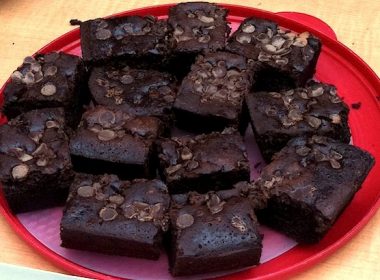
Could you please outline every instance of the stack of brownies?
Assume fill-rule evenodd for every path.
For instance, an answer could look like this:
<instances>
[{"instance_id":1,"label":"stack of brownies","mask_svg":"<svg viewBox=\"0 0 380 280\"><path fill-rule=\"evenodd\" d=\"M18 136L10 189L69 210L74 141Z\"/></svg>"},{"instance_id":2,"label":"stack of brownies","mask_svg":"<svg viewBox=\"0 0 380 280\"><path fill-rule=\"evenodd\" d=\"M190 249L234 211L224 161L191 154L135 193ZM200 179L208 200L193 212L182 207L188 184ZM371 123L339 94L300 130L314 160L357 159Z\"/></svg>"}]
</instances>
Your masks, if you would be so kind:
<instances>
[{"instance_id":1,"label":"stack of brownies","mask_svg":"<svg viewBox=\"0 0 380 280\"><path fill-rule=\"evenodd\" d=\"M8 123L0 127L0 178L4 194L12 211L17 213L66 204L61 224L61 238L63 247L158 260L162 247L168 250L171 272L174 276L204 273L248 267L259 263L262 247L262 235L258 232L259 221L280 231L302 243L315 243L325 235L361 186L374 163L374 159L369 153L349 144L348 107L343 103L334 86L312 80L321 47L320 40L307 32L297 33L281 28L274 22L259 18L246 18L231 36L227 18L228 10L218 5L202 2L179 4L170 8L167 21L150 16L129 16L80 22L82 58L63 53L48 53L26 58L5 88L3 113L8 117ZM267 164L256 182L250 182L250 169L243 136L250 122L257 143Z\"/></svg>"}]
</instances>

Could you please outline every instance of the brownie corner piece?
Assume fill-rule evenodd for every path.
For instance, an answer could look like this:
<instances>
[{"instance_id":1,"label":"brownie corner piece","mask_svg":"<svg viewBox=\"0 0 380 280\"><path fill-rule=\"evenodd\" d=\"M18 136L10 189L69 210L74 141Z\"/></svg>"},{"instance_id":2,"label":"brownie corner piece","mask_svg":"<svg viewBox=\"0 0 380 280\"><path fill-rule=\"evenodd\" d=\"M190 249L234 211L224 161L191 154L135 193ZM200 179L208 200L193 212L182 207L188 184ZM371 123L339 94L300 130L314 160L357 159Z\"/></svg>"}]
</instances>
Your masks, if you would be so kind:
<instances>
[{"instance_id":1,"label":"brownie corner piece","mask_svg":"<svg viewBox=\"0 0 380 280\"><path fill-rule=\"evenodd\" d=\"M84 89L85 69L80 57L60 52L50 52L52 53L39 54L34 57L25 57L23 64L14 71L11 76L11 80L6 86L4 90L4 105L2 109L3 113L10 119L15 117L20 114L35 109L62 107L69 111L67 123L75 125L80 113L81 105L89 100Z\"/></svg>"},{"instance_id":2,"label":"brownie corner piece","mask_svg":"<svg viewBox=\"0 0 380 280\"><path fill-rule=\"evenodd\" d=\"M207 194L199 194L191 192L187 194L173 196L170 212L170 218L172 227L171 232L171 249L169 253L170 272L175 276L180 276L214 272L217 271L239 269L259 264L262 248L262 237L258 229L258 224L254 213L248 200L238 195L226 195L221 192L211 192Z\"/></svg>"},{"instance_id":3,"label":"brownie corner piece","mask_svg":"<svg viewBox=\"0 0 380 280\"><path fill-rule=\"evenodd\" d=\"M236 31L228 40L226 50L240 54L257 61L260 71L255 72L255 83L254 87L255 91L275 91L304 86L309 79L314 75L317 62L321 49L321 43L320 39L306 31L299 34L279 27L277 23L263 19L251 17L244 20Z\"/></svg>"},{"instance_id":4,"label":"brownie corner piece","mask_svg":"<svg viewBox=\"0 0 380 280\"><path fill-rule=\"evenodd\" d=\"M315 81L309 81L305 87L276 92L253 92L245 95L245 103L257 143L265 160L270 163L272 155L285 146L288 141L294 137L305 135L311 136L315 134L329 137L348 144L350 140L350 131L348 125L348 118L349 108L338 95L335 86Z\"/></svg>"},{"instance_id":5,"label":"brownie corner piece","mask_svg":"<svg viewBox=\"0 0 380 280\"><path fill-rule=\"evenodd\" d=\"M219 51L221 52L209 53L198 56L197 59L190 72L183 80L178 91L177 97L174 103L173 110L179 127L190 131L201 132L209 132L217 130L222 130L226 127L231 126L244 130L244 123L243 104L244 94L248 93L252 85L253 67L252 63L242 56L235 54Z\"/></svg>"},{"instance_id":6,"label":"brownie corner piece","mask_svg":"<svg viewBox=\"0 0 380 280\"><path fill-rule=\"evenodd\" d=\"M11 120L6 124L0 126L0 180L5 197L11 210L15 213L25 212L52 207L63 204L66 198L69 186L73 177L72 168L65 125L64 112L63 108L48 108L43 109L28 111Z\"/></svg>"},{"instance_id":7,"label":"brownie corner piece","mask_svg":"<svg viewBox=\"0 0 380 280\"><path fill-rule=\"evenodd\" d=\"M85 250L108 254L150 259L155 260L159 258L162 245L163 233L168 230L169 222L168 214L170 199L165 184L158 180L139 179L131 181L121 181L116 175L101 175L77 174L71 187L69 196L60 225L61 246L68 248Z\"/></svg>"},{"instance_id":8,"label":"brownie corner piece","mask_svg":"<svg viewBox=\"0 0 380 280\"><path fill-rule=\"evenodd\" d=\"M124 112L118 109L101 106L96 106L87 110L83 115L79 126L70 141L70 149L74 170L81 172L97 174L110 173L118 175L123 179L128 179L142 177L153 177L155 169L155 141L163 132L163 122L157 118L148 116L135 116Z\"/></svg>"},{"instance_id":9,"label":"brownie corner piece","mask_svg":"<svg viewBox=\"0 0 380 280\"><path fill-rule=\"evenodd\" d=\"M105 19L100 18L86 21L80 23L81 43L83 57L85 62L92 64L99 64L105 62L120 62L120 59L128 59L128 63L135 65L156 65L162 63L166 58L169 51L167 37L169 32L167 24L165 20L160 20L153 16L124 16L120 17Z\"/></svg>"},{"instance_id":10,"label":"brownie corner piece","mask_svg":"<svg viewBox=\"0 0 380 280\"><path fill-rule=\"evenodd\" d=\"M274 160L264 168L260 177L255 183L260 188L265 190L269 197L266 208L257 212L259 219L264 223L286 234L301 243L315 243L322 239L338 218L360 188L374 164L374 158L367 152L357 147L321 136L293 138L283 149L274 156Z\"/></svg>"},{"instance_id":11,"label":"brownie corner piece","mask_svg":"<svg viewBox=\"0 0 380 280\"><path fill-rule=\"evenodd\" d=\"M158 149L160 165L159 169L162 176L168 187L171 194L182 193L189 191L196 191L203 193L212 190L231 188L231 185L239 181L249 180L250 176L250 171L245 147L242 136L234 129L229 128L224 130L222 133L216 132L209 134L204 134L193 137L189 136L174 137L170 139L159 140Z\"/></svg>"}]
</instances>

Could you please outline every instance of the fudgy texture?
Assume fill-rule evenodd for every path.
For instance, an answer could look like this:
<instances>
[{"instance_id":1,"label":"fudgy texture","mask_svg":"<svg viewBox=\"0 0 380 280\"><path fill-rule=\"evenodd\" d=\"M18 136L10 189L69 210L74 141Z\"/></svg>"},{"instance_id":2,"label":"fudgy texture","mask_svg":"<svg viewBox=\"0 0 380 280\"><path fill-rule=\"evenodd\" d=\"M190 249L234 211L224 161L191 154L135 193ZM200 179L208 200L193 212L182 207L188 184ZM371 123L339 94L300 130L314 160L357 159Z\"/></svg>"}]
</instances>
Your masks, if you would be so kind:
<instances>
[{"instance_id":1,"label":"fudgy texture","mask_svg":"<svg viewBox=\"0 0 380 280\"><path fill-rule=\"evenodd\" d=\"M175 99L177 91L176 81L170 74L151 70L134 69L128 67L118 68L107 66L105 67L97 67L92 70L89 81L89 86L92 96L96 103L102 105L119 109L127 113L135 115L145 115L156 116L166 121L170 121L171 117L171 109Z\"/></svg>"},{"instance_id":2,"label":"fudgy texture","mask_svg":"<svg viewBox=\"0 0 380 280\"><path fill-rule=\"evenodd\" d=\"M236 32L228 39L227 50L247 57L256 61L258 69L255 76L255 83L254 87L256 91L263 90L269 91L273 90L275 91L304 86L307 80L313 76L321 48L321 43L319 39L307 32L297 34L291 31L282 29L278 27L277 23L262 19L252 17L244 20Z\"/></svg>"},{"instance_id":3,"label":"fudgy texture","mask_svg":"<svg viewBox=\"0 0 380 280\"><path fill-rule=\"evenodd\" d=\"M232 126L244 128L244 122L242 112L242 106L244 95L249 92L252 84L252 65L242 56L225 52L216 52L198 56L196 62L192 66L191 72L184 78L178 92L178 95L173 108L176 118L178 126L187 130L206 132L221 130L228 126Z\"/></svg>"},{"instance_id":4,"label":"fudgy texture","mask_svg":"<svg viewBox=\"0 0 380 280\"><path fill-rule=\"evenodd\" d=\"M214 4L203 2L192 2L190 3L181 3L174 6L169 9L169 14L168 23L173 31L172 41L173 55L171 65L174 72L180 76L187 73L196 56L203 51L214 51L224 49L225 45L226 39L230 31L226 18L228 11L220 6Z\"/></svg>"},{"instance_id":5,"label":"fudgy texture","mask_svg":"<svg viewBox=\"0 0 380 280\"><path fill-rule=\"evenodd\" d=\"M169 188L170 193L183 193L189 191L197 191L203 193L212 190L225 189L231 187L233 183L244 180L249 180L250 172L247 156L243 140L239 133L233 129L227 129L221 133L214 132L210 134L204 134L193 137L189 136L175 137L170 139L162 140L158 147L159 151L160 169L161 174Z\"/></svg>"},{"instance_id":6,"label":"fudgy texture","mask_svg":"<svg viewBox=\"0 0 380 280\"><path fill-rule=\"evenodd\" d=\"M77 130L70 141L70 150L75 171L95 174L110 173L116 174L122 178L129 178L150 177L154 175L155 163L155 149L154 142L158 136L162 135L163 127L162 122L158 119L154 117L144 116L133 116L120 110L97 106L86 111L82 117L82 120Z\"/></svg>"},{"instance_id":7,"label":"fudgy texture","mask_svg":"<svg viewBox=\"0 0 380 280\"><path fill-rule=\"evenodd\" d=\"M342 143L332 139L320 136L314 136L310 138L302 137L291 140L286 147L274 156L274 160L264 168L260 177L254 184L270 197L263 211L258 212L259 219L264 223L286 234L301 243L314 243L319 241L332 226L359 189L374 164L374 158L368 153L354 146Z\"/></svg>"},{"instance_id":8,"label":"fudgy texture","mask_svg":"<svg viewBox=\"0 0 380 280\"><path fill-rule=\"evenodd\" d=\"M81 44L83 59L87 62L99 64L106 61L119 61L126 58L126 62L133 65L149 65L161 63L165 60L168 53L168 41L166 38L168 35L168 29L166 21L158 19L152 16L126 16L110 19L98 19L85 21L80 23L81 40Z\"/></svg>"},{"instance_id":9,"label":"fudgy texture","mask_svg":"<svg viewBox=\"0 0 380 280\"><path fill-rule=\"evenodd\" d=\"M121 255L140 258L155 259L159 258L163 234L168 229L169 223L168 211L170 200L165 184L158 180L151 180L139 179L131 181L121 181L114 175L101 175L97 176L84 174L77 174L71 187L69 197L64 212L60 227L62 244L63 247L92 251L109 254Z\"/></svg>"},{"instance_id":10,"label":"fudgy texture","mask_svg":"<svg viewBox=\"0 0 380 280\"><path fill-rule=\"evenodd\" d=\"M35 58L31 57L26 57L23 63L11 76L11 81L6 86L4 90L4 105L2 109L3 113L10 119L15 117L20 114L34 109L38 109L50 107L64 107L67 112L68 123L75 126L80 117L81 109L81 105L87 101L88 97L83 85L85 75L82 61L79 57L60 52L60 53L53 52L46 54L38 54Z\"/></svg>"},{"instance_id":11,"label":"fudgy texture","mask_svg":"<svg viewBox=\"0 0 380 280\"><path fill-rule=\"evenodd\" d=\"M173 196L172 205L170 210L171 232L171 246L169 254L170 269L171 273L175 276L187 275L242 268L258 264L260 259L262 248L262 237L258 230L258 224L254 213L248 200L238 195L231 195L231 191L221 191L216 193L212 192L203 195L192 192L184 195L177 195Z\"/></svg>"},{"instance_id":12,"label":"fudgy texture","mask_svg":"<svg viewBox=\"0 0 380 280\"><path fill-rule=\"evenodd\" d=\"M253 130L259 147L265 160L269 162L273 154L281 149L292 138L303 135L312 135L316 134L330 137L345 143L349 143L350 139L350 133L348 125L348 115L349 109L347 105L343 103L337 94L335 86L312 81L304 88L298 88L280 92L256 92L248 94L245 97Z\"/></svg>"},{"instance_id":13,"label":"fudgy texture","mask_svg":"<svg viewBox=\"0 0 380 280\"><path fill-rule=\"evenodd\" d=\"M68 144L68 138L65 132L65 121L63 108L33 110L23 114L5 124L0 127L0 179L5 197L11 210L15 213L25 212L45 208L51 207L63 204L67 196L68 189L73 177Z\"/></svg>"}]
</instances>

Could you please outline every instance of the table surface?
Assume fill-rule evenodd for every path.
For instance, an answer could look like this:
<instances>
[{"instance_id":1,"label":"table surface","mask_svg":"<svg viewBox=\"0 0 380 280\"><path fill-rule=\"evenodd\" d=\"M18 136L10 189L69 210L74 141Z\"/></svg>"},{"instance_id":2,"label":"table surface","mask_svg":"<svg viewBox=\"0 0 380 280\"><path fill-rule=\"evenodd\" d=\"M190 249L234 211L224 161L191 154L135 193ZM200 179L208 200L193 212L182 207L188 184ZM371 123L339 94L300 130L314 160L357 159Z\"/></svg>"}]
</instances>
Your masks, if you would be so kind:
<instances>
[{"instance_id":1,"label":"table surface","mask_svg":"<svg viewBox=\"0 0 380 280\"><path fill-rule=\"evenodd\" d=\"M0 24L2 28L0 40L0 85L4 83L11 73L22 61L24 57L31 54L52 40L73 28L68 22L71 18L86 19L100 17L127 10L140 7L174 2L176 1L115 1L98 0L94 6L95 1L75 0L32 1L28 0L0 0ZM338 1L326 0L311 1L297 0L280 1L276 0L261 0L247 1L237 3L275 12L282 11L293 11L306 13L317 17L328 23L335 31L339 40L359 55L380 76L380 1L372 0L363 0L359 2L355 0ZM326 259L312 268L293 277L292 279L378 279L380 272L380 235L376 229L380 229L380 212L378 212L357 236L353 238L350 242ZM57 272L66 273L42 257L17 236L1 215L0 217L0 262L15 264ZM237 4L236 1L222 0L226 3Z\"/></svg>"}]
</instances>

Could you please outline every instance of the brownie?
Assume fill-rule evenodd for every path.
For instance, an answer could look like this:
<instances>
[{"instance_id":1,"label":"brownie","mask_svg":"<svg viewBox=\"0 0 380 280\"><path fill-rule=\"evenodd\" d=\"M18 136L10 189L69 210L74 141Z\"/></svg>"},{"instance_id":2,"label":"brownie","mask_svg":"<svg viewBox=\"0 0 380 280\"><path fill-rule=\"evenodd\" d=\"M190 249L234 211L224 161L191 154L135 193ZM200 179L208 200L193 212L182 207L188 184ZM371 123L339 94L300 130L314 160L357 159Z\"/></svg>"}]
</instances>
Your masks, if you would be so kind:
<instances>
[{"instance_id":1,"label":"brownie","mask_svg":"<svg viewBox=\"0 0 380 280\"><path fill-rule=\"evenodd\" d=\"M230 188L233 183L250 179L250 171L245 147L241 136L236 130L228 128L221 133L216 132L194 136L190 136L174 137L170 139L162 140L158 146L160 165L160 172L169 189L170 194L183 193L189 191L196 191L203 193L214 190Z\"/></svg>"},{"instance_id":2,"label":"brownie","mask_svg":"<svg viewBox=\"0 0 380 280\"><path fill-rule=\"evenodd\" d=\"M254 86L255 90L275 91L304 86L307 80L312 78L321 49L321 43L319 39L308 32L298 34L291 31L282 29L274 22L268 20L251 17L245 19L234 34L228 40L226 50L243 55L258 62L260 71L256 71L255 80L256 82Z\"/></svg>"},{"instance_id":3,"label":"brownie","mask_svg":"<svg viewBox=\"0 0 380 280\"><path fill-rule=\"evenodd\" d=\"M168 23L173 31L172 44L173 51L172 66L174 72L181 74L188 72L190 66L194 61L195 57L203 51L214 51L224 49L227 36L229 35L230 29L227 23L226 18L228 12L229 11L215 4L203 2L191 2L189 3L181 3L174 6L169 9Z\"/></svg>"},{"instance_id":4,"label":"brownie","mask_svg":"<svg viewBox=\"0 0 380 280\"><path fill-rule=\"evenodd\" d=\"M124 179L127 178L150 177L154 175L155 171L155 147L154 142L158 136L160 136L163 130L163 125L161 121L155 117L143 116L134 116L117 109L113 109L101 106L98 106L93 108L89 108L83 115L78 128L70 141L70 149L74 170L80 172L97 174L110 173L116 174Z\"/></svg>"},{"instance_id":5,"label":"brownie","mask_svg":"<svg viewBox=\"0 0 380 280\"><path fill-rule=\"evenodd\" d=\"M208 132L218 130L222 130L228 126L232 126L244 128L244 120L242 112L242 106L244 95L249 92L252 84L252 71L251 64L245 57L234 54L225 52L216 52L198 56L197 60L192 66L191 72L184 78L178 92L178 95L173 107L178 127L197 132Z\"/></svg>"},{"instance_id":6,"label":"brownie","mask_svg":"<svg viewBox=\"0 0 380 280\"><path fill-rule=\"evenodd\" d=\"M165 20L159 20L153 16L122 16L122 17L103 19L99 18L97 19L80 22L81 44L83 58L85 62L92 64L100 64L107 61L119 61L124 58L129 63L133 65L148 65L161 64L166 58L169 50L167 37L169 31Z\"/></svg>"},{"instance_id":7,"label":"brownie","mask_svg":"<svg viewBox=\"0 0 380 280\"><path fill-rule=\"evenodd\" d=\"M108 254L150 259L158 259L164 232L168 229L169 221L168 211L170 200L165 184L158 180L137 179L132 181L120 181L116 175L99 175L77 174L70 189L69 197L61 220L60 233L63 247L98 252Z\"/></svg>"},{"instance_id":8,"label":"brownie","mask_svg":"<svg viewBox=\"0 0 380 280\"><path fill-rule=\"evenodd\" d=\"M68 189L73 177L70 158L68 142L68 138L65 132L65 121L63 108L46 108L48 109L33 110L22 114L0 127L0 179L5 197L11 210L15 213L25 212L40 209L56 206L62 204L66 200Z\"/></svg>"},{"instance_id":9,"label":"brownie","mask_svg":"<svg viewBox=\"0 0 380 280\"><path fill-rule=\"evenodd\" d=\"M355 146L350 145L322 136L313 136L309 138L303 137L295 138L284 148L274 156L274 160L264 168L260 177L255 184L265 192L269 198L265 209L258 212L259 220L293 238L300 243L315 243L322 239L357 192L374 164L374 158L368 153Z\"/></svg>"},{"instance_id":10,"label":"brownie","mask_svg":"<svg viewBox=\"0 0 380 280\"><path fill-rule=\"evenodd\" d=\"M71 114L67 114L68 118L68 124L73 125L80 119L81 105L88 100L87 92L83 86L83 81L85 78L85 70L82 61L79 57L61 52L53 52L45 54L39 54L34 57L26 57L23 63L11 76L11 80L6 86L4 90L4 106L2 110L5 115L10 119L15 117L20 114L35 109L39 109L51 107L63 107Z\"/></svg>"},{"instance_id":11,"label":"brownie","mask_svg":"<svg viewBox=\"0 0 380 280\"><path fill-rule=\"evenodd\" d=\"M229 192L211 192L203 195L193 192L183 195L174 195L170 210L171 232L171 246L169 254L170 271L175 276L188 275L226 270L239 269L258 264L260 260L262 248L262 237L258 230L258 225L256 217L248 200L238 195L233 195Z\"/></svg>"},{"instance_id":12,"label":"brownie","mask_svg":"<svg viewBox=\"0 0 380 280\"><path fill-rule=\"evenodd\" d=\"M278 92L259 92L251 93L246 95L246 102L253 130L259 147L265 160L269 162L273 154L283 148L291 138L303 135L312 135L316 134L330 137L345 143L349 143L350 139L350 133L348 125L348 115L349 109L347 105L343 103L337 94L336 88L332 85L311 81L303 88L299 88Z\"/></svg>"},{"instance_id":13,"label":"brownie","mask_svg":"<svg viewBox=\"0 0 380 280\"><path fill-rule=\"evenodd\" d=\"M119 68L111 66L106 66L102 67L97 67L92 70L89 81L89 87L94 101L98 104L119 109L129 114L138 115L156 116L167 122L171 121L171 109L175 99L177 91L176 81L173 76L167 73L152 70L134 69L129 67Z\"/></svg>"}]
</instances>

